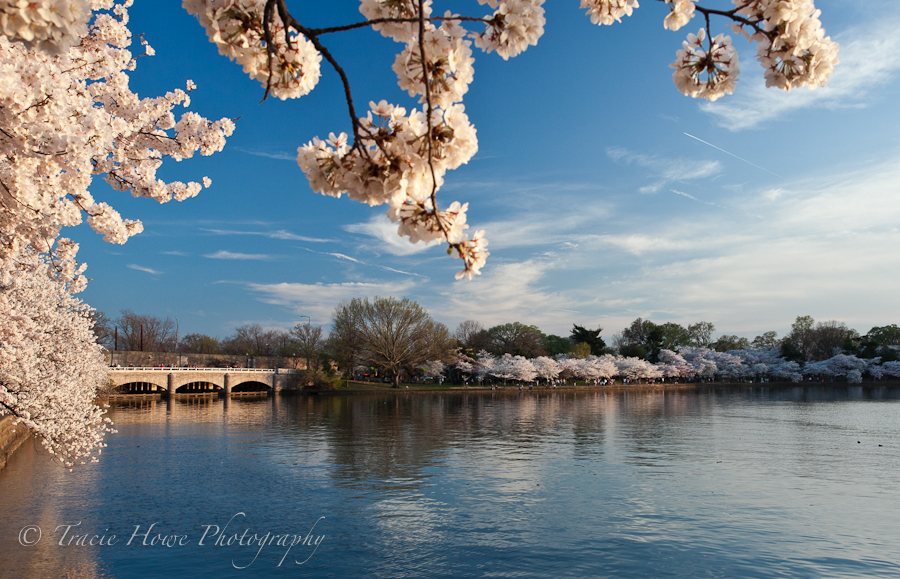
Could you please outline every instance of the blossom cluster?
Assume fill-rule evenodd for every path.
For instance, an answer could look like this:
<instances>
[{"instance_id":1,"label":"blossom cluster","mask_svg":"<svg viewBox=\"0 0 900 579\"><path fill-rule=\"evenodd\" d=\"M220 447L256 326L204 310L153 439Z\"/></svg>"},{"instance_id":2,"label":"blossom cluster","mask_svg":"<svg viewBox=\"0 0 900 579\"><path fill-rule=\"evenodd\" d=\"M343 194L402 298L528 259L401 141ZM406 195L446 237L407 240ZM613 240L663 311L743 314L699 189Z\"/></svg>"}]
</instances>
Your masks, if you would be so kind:
<instances>
[{"instance_id":1,"label":"blossom cluster","mask_svg":"<svg viewBox=\"0 0 900 579\"><path fill-rule=\"evenodd\" d=\"M81 43L64 54L52 56L0 35L0 166L0 260L13 259L22 248L31 247L45 252L52 246L62 227L78 225L86 214L89 225L107 241L120 244L143 229L140 221L125 219L108 203L96 201L88 190L94 175L102 175L115 189L162 202L190 198L211 182L206 177L199 183L166 182L156 176L164 158L187 159L199 151L204 156L220 150L235 127L230 118L212 122L190 111L176 121L173 108L190 103L188 92L179 89L157 98L140 98L128 88L128 71L134 68L135 59L127 48L131 41L124 5L118 5L114 14L98 13Z\"/></svg>"},{"instance_id":2,"label":"blossom cluster","mask_svg":"<svg viewBox=\"0 0 900 579\"><path fill-rule=\"evenodd\" d=\"M588 8L587 15L589 15L592 23L599 25L610 25L614 22L621 22L622 16L631 16L634 9L639 7L638 0L581 0L581 8Z\"/></svg>"},{"instance_id":3,"label":"blossom cluster","mask_svg":"<svg viewBox=\"0 0 900 579\"><path fill-rule=\"evenodd\" d=\"M5 414L14 415L17 427L30 429L48 451L69 467L94 457L102 450L104 433L111 431L109 419L104 418L105 410L93 403L98 389L107 379L106 361L92 333L91 309L72 295L65 282L51 280L55 267L43 256L31 249L21 252L15 263L0 268L0 402Z\"/></svg>"},{"instance_id":4,"label":"blossom cluster","mask_svg":"<svg viewBox=\"0 0 900 579\"><path fill-rule=\"evenodd\" d=\"M486 4L495 9L494 14L486 19L487 25L485 31L473 35L476 46L488 53L495 52L505 60L524 52L528 46L535 46L544 31L545 19L543 5L543 0L479 0L480 5Z\"/></svg>"},{"instance_id":5,"label":"blossom cluster","mask_svg":"<svg viewBox=\"0 0 900 579\"><path fill-rule=\"evenodd\" d=\"M209 39L217 46L220 53L241 65L245 73L257 80L275 96L281 99L295 98L308 94L316 85L321 75L320 64L322 57L310 40L296 33L288 33L276 10L270 29L270 36L273 48L270 59L263 20L265 0L183 0L183 7L197 18L206 31Z\"/></svg>"},{"instance_id":6,"label":"blossom cluster","mask_svg":"<svg viewBox=\"0 0 900 579\"><path fill-rule=\"evenodd\" d=\"M474 76L471 42L465 39L467 30L448 19L439 27L429 26L424 35L425 63L428 81L428 93L434 106L446 109L454 103L461 102ZM400 88L408 91L410 96L420 95L420 103L426 103L426 94L423 70L423 62L418 40L413 38L407 44L405 49L396 57L393 69L397 75Z\"/></svg>"},{"instance_id":7,"label":"blossom cluster","mask_svg":"<svg viewBox=\"0 0 900 579\"><path fill-rule=\"evenodd\" d=\"M738 14L757 24L756 29L748 32L746 27L735 23L734 30L759 43L757 57L764 68L767 86L789 90L795 87L807 86L813 89L825 85L838 61L837 56L839 45L826 36L819 20L821 11L815 8L813 0L733 0Z\"/></svg>"},{"instance_id":8,"label":"blossom cluster","mask_svg":"<svg viewBox=\"0 0 900 579\"><path fill-rule=\"evenodd\" d=\"M670 14L665 17L664 22L664 28L669 30L676 31L688 23L693 16L696 8L695 3L691 0L665 0L670 8Z\"/></svg>"},{"instance_id":9,"label":"blossom cluster","mask_svg":"<svg viewBox=\"0 0 900 579\"><path fill-rule=\"evenodd\" d=\"M730 37L719 34L710 41L708 48L704 49L705 30L701 28L696 35L690 33L683 43L683 48L677 52L676 61L669 66L674 69L673 78L677 88L685 95L702 98L713 101L726 94L732 94L739 74L738 55L732 46Z\"/></svg>"},{"instance_id":10,"label":"blossom cluster","mask_svg":"<svg viewBox=\"0 0 900 579\"><path fill-rule=\"evenodd\" d=\"M838 44L826 37L819 18L821 11L816 9L813 0L732 0L735 7L732 28L752 42L758 42L757 57L764 69L767 86L789 90L794 87L807 86L813 88L824 86L837 63ZM732 94L739 73L737 53L731 45L731 38L723 35L711 36L705 49L702 43L708 32L702 28L699 33L689 35L672 66L675 70L673 80L679 90L686 95L714 101L725 94ZM638 4L637 0L581 0L581 8L588 8L592 23L606 25L621 21L622 16L630 16ZM663 23L665 29L676 31L686 25L693 17L697 9L696 0L664 0L670 10ZM727 15L720 10L710 11L701 8L707 16L711 14Z\"/></svg>"},{"instance_id":11,"label":"blossom cluster","mask_svg":"<svg viewBox=\"0 0 900 579\"><path fill-rule=\"evenodd\" d=\"M384 36L402 43L407 43L417 38L418 30L419 5L417 0L361 0L359 11L370 21L388 19L396 19L401 20L396 22L376 22L372 24L373 30L378 31ZM432 13L432 0L424 0L422 12L425 18L430 18Z\"/></svg>"},{"instance_id":12,"label":"blossom cluster","mask_svg":"<svg viewBox=\"0 0 900 579\"><path fill-rule=\"evenodd\" d=\"M351 199L374 206L386 203L390 206L389 217L399 225L400 234L410 237L412 242L446 239L451 244L464 245L470 253L465 256L466 271L478 272L487 256L483 235L476 235L476 240L469 240L465 234L467 205L453 204L445 211L435 210L432 193L443 184L443 174L468 161L477 151L476 132L460 104L452 105L448 109L435 108L432 113L430 135L428 131L427 113L413 109L408 115L406 109L382 101L378 103L371 102L369 115L360 119L360 138L354 147L347 145L347 134L333 135L326 141L317 139L298 149L297 161L316 193L338 197L347 194Z\"/></svg>"},{"instance_id":13,"label":"blossom cluster","mask_svg":"<svg viewBox=\"0 0 900 579\"><path fill-rule=\"evenodd\" d=\"M87 26L91 16L92 4L89 0L0 0L0 32L11 39L23 42L27 47L47 51L54 54L66 52L72 46L78 44L87 31ZM98 8L105 3L94 1Z\"/></svg>"}]
</instances>

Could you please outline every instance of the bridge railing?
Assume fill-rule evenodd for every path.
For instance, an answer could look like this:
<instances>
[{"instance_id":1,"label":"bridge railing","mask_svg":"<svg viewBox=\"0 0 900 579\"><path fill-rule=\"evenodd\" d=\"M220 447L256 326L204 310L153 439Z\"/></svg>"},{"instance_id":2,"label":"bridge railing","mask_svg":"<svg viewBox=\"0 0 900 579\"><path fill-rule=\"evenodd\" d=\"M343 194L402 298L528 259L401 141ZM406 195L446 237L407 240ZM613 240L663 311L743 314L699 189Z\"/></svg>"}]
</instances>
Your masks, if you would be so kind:
<instances>
[{"instance_id":1,"label":"bridge railing","mask_svg":"<svg viewBox=\"0 0 900 579\"><path fill-rule=\"evenodd\" d=\"M242 373L246 372L269 373L287 374L296 372L296 370L283 368L275 369L243 368L213 368L203 367L199 368L187 367L157 367L126 366L124 367L109 367L108 370L112 372L121 371L134 372L138 371L143 372L159 372L163 373L180 372L205 372L228 373Z\"/></svg>"}]
</instances>

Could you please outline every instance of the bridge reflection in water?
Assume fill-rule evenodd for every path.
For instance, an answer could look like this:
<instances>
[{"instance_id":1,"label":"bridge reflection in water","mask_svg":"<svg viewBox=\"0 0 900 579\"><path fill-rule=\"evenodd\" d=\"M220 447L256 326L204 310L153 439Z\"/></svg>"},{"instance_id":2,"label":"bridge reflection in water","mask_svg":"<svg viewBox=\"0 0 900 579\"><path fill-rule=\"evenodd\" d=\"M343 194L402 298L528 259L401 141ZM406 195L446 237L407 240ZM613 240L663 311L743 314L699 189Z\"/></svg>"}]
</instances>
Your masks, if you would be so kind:
<instances>
[{"instance_id":1,"label":"bridge reflection in water","mask_svg":"<svg viewBox=\"0 0 900 579\"><path fill-rule=\"evenodd\" d=\"M118 367L109 369L109 376L115 392L110 399L144 397L153 398L165 396L169 397L184 396L263 396L285 389L294 371L289 369L201 368Z\"/></svg>"}]
</instances>

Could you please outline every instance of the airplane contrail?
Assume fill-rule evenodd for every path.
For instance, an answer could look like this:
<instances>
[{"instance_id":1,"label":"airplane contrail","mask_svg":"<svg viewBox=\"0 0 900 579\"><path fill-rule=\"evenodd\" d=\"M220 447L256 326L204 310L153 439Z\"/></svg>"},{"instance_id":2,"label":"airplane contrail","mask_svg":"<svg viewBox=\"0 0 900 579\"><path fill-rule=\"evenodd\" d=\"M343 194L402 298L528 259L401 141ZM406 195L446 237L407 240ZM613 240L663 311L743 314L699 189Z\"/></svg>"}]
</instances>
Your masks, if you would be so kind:
<instances>
[{"instance_id":1,"label":"airplane contrail","mask_svg":"<svg viewBox=\"0 0 900 579\"><path fill-rule=\"evenodd\" d=\"M710 143L690 134L684 132L683 134L689 137L707 145L722 152L727 154L752 166L762 170L778 177L782 179L787 179L780 175L762 167L751 162L738 156Z\"/></svg>"}]
</instances>

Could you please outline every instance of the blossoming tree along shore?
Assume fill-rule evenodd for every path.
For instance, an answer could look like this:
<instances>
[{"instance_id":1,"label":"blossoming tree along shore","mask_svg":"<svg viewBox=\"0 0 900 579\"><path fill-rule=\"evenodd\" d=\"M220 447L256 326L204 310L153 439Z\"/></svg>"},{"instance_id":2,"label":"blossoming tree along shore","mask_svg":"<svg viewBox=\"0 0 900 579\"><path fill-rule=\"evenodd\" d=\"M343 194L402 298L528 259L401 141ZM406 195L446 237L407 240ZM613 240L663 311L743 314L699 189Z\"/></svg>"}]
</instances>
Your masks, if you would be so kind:
<instances>
[{"instance_id":1,"label":"blossoming tree along shore","mask_svg":"<svg viewBox=\"0 0 900 579\"><path fill-rule=\"evenodd\" d=\"M189 111L176 120L173 108L189 104L193 82L159 97L142 99L128 88L128 74L138 61L128 48L134 39L127 27L129 2L116 4L111 0L34 2L0 1L0 152L0 415L13 414L68 466L84 460L102 445L102 434L109 427L92 401L105 379L105 365L91 330L89 309L72 295L85 287L84 265L76 262L77 244L59 236L63 227L80 224L83 219L108 242L120 244L143 229L139 220L124 219L109 203L96 201L89 191L94 175L101 175L116 190L164 202L192 197L211 181L167 183L156 176L164 159L183 160L199 152L205 156L220 150L235 126L229 118L213 122ZM142 40L144 55L152 55L152 49Z\"/></svg>"},{"instance_id":2,"label":"blossoming tree along shore","mask_svg":"<svg viewBox=\"0 0 900 579\"><path fill-rule=\"evenodd\" d=\"M16 332L30 321L25 293L12 290L45 273L57 289L46 294L73 324L83 318L69 294L84 287L84 266L75 262L77 245L59 236L62 227L76 225L84 219L109 242L122 243L143 229L139 220L124 219L109 203L96 201L88 190L94 175L100 175L117 190L164 202L192 197L211 181L166 183L156 176L164 158L179 160L220 150L235 127L229 118L213 122L189 111L176 120L172 110L177 104L188 105L193 83L158 98L141 99L128 88L128 75L137 61L128 48L134 38L127 28L129 0L0 0L0 264L4 273L2 313L5 317L3 341L2 412L28 419L51 402L39 396L19 398L10 392L18 358L31 356L40 361L62 345L47 334ZM482 16L438 15L432 0L360 0L364 22L319 29L308 29L290 13L285 0L183 0L184 7L198 18L213 43L265 87L265 93L283 99L303 96L316 87L323 58L340 77L347 99L351 137L342 132L323 141L317 138L299 148L297 160L315 192L338 197L344 194L372 206L386 204L400 234L413 241L444 241L464 264L456 278L478 275L489 253L483 230L468 236L467 205L456 201L441 210L436 197L446 172L468 162L477 151L477 136L461 102L473 77L472 45L507 60L537 43L545 22L543 0L478 0L494 12ZM675 85L686 95L713 100L733 91L739 70L737 54L727 36L710 34L710 17L720 17L756 45L768 85L784 89L823 86L837 61L837 45L824 35L813 0L733 0L730 9L704 7L691 0L659 0L667 9L663 27L677 31L700 13L706 25L687 37L672 66ZM382 101L369 103L369 113L359 117L352 99L349 78L322 40L332 33L368 27L404 45L392 68L401 87L417 98L421 111ZM608 25L632 14L638 0L580 0L594 24ZM61 437L67 416L57 429L32 424L51 450L69 448L68 463L88 455L92 443L76 444ZM75 391L93 391L97 384L77 379L93 373L69 372L55 359L59 380ZM80 394L67 401L81 408L82 424L96 425ZM41 338L50 340L45 347L25 347ZM153 50L141 39L146 56Z\"/></svg>"}]
</instances>

